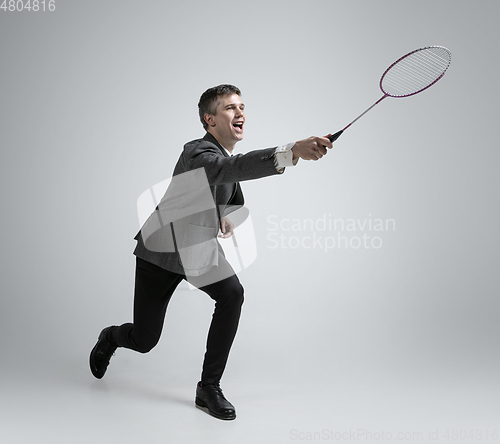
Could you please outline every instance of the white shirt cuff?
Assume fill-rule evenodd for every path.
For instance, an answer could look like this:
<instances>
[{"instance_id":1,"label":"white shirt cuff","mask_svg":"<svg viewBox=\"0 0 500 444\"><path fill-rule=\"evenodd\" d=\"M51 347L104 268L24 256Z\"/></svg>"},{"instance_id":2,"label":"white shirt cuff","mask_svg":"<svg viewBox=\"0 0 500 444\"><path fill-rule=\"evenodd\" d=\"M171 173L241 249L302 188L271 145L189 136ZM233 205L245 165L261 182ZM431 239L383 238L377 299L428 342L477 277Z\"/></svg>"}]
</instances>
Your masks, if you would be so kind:
<instances>
[{"instance_id":1,"label":"white shirt cuff","mask_svg":"<svg viewBox=\"0 0 500 444\"><path fill-rule=\"evenodd\" d=\"M275 151L275 164L276 168L280 173L286 167L294 166L293 157L293 153L291 150L295 144L295 142L292 142L285 145L278 146Z\"/></svg>"}]
</instances>

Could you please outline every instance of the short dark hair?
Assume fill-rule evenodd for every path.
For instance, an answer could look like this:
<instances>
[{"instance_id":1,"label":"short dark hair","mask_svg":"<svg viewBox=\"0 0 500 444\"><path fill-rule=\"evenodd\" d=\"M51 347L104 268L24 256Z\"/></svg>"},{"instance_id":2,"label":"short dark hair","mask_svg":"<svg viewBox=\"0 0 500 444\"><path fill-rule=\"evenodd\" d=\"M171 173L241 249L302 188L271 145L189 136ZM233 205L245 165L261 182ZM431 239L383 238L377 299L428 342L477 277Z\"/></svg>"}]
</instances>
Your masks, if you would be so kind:
<instances>
[{"instance_id":1,"label":"short dark hair","mask_svg":"<svg viewBox=\"0 0 500 444\"><path fill-rule=\"evenodd\" d=\"M237 95L241 96L241 91L236 86L228 84L224 84L217 86L213 87L205 91L200 98L198 105L199 110L199 114L200 120L205 130L208 128L208 124L205 122L204 115L207 114L211 114L215 115L217 107L218 106L220 97L227 95L237 94Z\"/></svg>"}]
</instances>

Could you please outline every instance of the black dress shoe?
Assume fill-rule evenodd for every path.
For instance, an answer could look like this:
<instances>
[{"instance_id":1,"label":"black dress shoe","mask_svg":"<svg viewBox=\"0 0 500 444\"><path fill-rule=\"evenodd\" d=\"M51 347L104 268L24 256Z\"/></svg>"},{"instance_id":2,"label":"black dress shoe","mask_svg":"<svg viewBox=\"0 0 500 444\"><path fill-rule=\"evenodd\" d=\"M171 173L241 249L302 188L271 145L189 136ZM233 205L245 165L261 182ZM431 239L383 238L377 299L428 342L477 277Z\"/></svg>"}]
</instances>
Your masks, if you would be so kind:
<instances>
[{"instance_id":1,"label":"black dress shoe","mask_svg":"<svg viewBox=\"0 0 500 444\"><path fill-rule=\"evenodd\" d=\"M195 403L197 407L206 412L219 419L228 420L232 420L236 418L236 414L234 406L225 398L221 389L219 383L202 385L200 381L197 386L196 393Z\"/></svg>"},{"instance_id":2,"label":"black dress shoe","mask_svg":"<svg viewBox=\"0 0 500 444\"><path fill-rule=\"evenodd\" d=\"M92 373L96 378L101 379L104 375L107 369L110 360L117 348L117 346L108 341L107 336L108 332L112 329L117 327L111 326L102 330L98 338L98 341L92 350L90 354L90 368Z\"/></svg>"}]
</instances>

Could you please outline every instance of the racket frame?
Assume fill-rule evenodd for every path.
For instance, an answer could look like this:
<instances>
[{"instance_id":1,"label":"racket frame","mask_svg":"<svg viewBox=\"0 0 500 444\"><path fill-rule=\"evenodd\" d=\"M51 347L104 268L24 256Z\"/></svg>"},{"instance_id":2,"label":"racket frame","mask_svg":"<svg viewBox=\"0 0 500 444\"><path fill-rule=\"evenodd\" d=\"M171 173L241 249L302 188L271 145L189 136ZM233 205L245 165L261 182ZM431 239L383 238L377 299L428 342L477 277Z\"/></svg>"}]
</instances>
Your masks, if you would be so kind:
<instances>
[{"instance_id":1,"label":"racket frame","mask_svg":"<svg viewBox=\"0 0 500 444\"><path fill-rule=\"evenodd\" d=\"M419 93L427 89L434 84L443 77L447 70L450 64L451 60L451 52L447 48L440 46L429 46L421 48L412 51L406 54L398 59L387 68L382 75L379 84L379 86L384 95L372 105L361 114L352 121L345 127L328 138L332 142L338 139L343 132L353 124L384 99L387 97L400 98L410 97L411 96ZM443 49L449 53L449 59L446 67L443 71L441 75L432 82L419 90L408 94L402 95L393 95L386 92L383 87L383 81L388 72L397 64L403 60L411 55L416 53L431 48L439 48Z\"/></svg>"}]
</instances>

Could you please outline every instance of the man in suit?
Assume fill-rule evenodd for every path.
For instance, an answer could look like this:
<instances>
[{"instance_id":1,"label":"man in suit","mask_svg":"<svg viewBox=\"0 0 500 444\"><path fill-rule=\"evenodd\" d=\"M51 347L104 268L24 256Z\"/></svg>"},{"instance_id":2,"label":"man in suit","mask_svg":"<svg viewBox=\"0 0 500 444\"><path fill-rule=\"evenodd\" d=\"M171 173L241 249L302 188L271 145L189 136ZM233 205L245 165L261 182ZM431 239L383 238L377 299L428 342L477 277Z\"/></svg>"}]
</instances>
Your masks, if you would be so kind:
<instances>
[{"instance_id":1,"label":"man in suit","mask_svg":"<svg viewBox=\"0 0 500 444\"><path fill-rule=\"evenodd\" d=\"M201 123L207 132L204 137L186 144L175 167L172 180L162 200L137 234L134 304L134 322L105 328L100 334L90 356L91 371L96 378L103 378L115 349L122 347L145 353L151 350L159 340L168 303L177 285L184 279L209 295L216 303L208 335L201 377L196 389L195 404L215 417L228 420L236 418L235 408L225 397L220 387L220 382L237 329L243 300L243 287L224 255L217 238L219 227L221 231L220 237L226 238L232 236L234 227L227 215L243 206L244 200L239 182L283 173L286 167L295 165L299 158L318 161L333 145L327 137L313 137L278 147L251 151L245 154L232 155L236 143L243 139L245 113L240 90L233 85L220 85L205 91L198 104Z\"/></svg>"}]
</instances>

